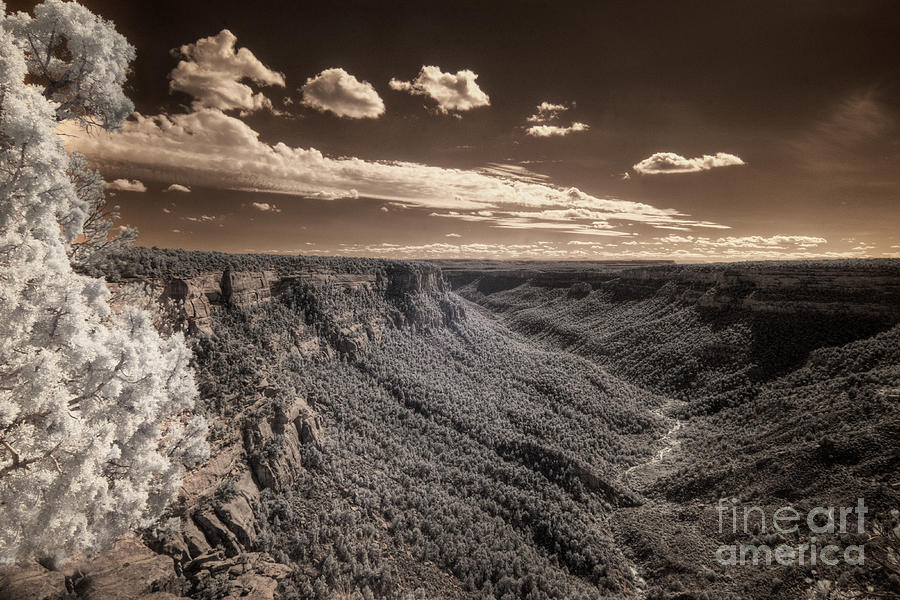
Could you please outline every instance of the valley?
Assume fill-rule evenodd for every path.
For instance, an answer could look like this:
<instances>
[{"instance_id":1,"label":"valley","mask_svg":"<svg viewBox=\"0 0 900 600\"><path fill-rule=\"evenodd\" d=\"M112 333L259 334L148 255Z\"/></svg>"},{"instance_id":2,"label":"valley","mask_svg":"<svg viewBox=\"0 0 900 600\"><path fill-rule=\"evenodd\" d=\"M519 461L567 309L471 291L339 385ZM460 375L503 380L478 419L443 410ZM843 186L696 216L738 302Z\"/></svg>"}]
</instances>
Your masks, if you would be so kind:
<instances>
[{"instance_id":1,"label":"valley","mask_svg":"<svg viewBox=\"0 0 900 600\"><path fill-rule=\"evenodd\" d=\"M38 566L5 574L7 597L16 598L16 585L45 585L48 598L182 598L817 598L896 597L897 587L900 409L900 262L884 261L707 265L638 264L485 265L262 256L138 249L120 258L107 279L116 286L141 281L168 297L170 322L190 333L203 411L210 422L211 459L187 475L178 501L159 524L93 559L49 572ZM763 507L851 506L861 496L870 507L866 566L721 565L715 551L724 543L801 544L810 533L720 532L716 504L724 497ZM131 591L110 597L110 576L120 588L133 575Z\"/></svg>"}]
</instances>

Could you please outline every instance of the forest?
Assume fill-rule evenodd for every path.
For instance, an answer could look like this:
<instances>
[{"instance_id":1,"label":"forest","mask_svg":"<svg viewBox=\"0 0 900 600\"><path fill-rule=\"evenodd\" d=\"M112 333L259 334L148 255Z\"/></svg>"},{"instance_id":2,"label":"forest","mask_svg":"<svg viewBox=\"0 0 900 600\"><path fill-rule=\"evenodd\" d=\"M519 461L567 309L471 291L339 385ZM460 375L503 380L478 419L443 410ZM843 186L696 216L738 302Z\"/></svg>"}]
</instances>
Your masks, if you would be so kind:
<instances>
[{"instance_id":1,"label":"forest","mask_svg":"<svg viewBox=\"0 0 900 600\"><path fill-rule=\"evenodd\" d=\"M475 282L459 289L392 295L384 289L342 288L323 282L294 282L266 305L246 310L231 306L213 314L213 335L196 339L196 365L203 404L213 432L226 443L233 420L260 418L244 410L262 385L278 387L277 398L301 396L323 417L325 444L302 449L303 475L289 491L264 490L259 511L265 530L253 547L294 568L278 589L284 598L372 597L594 598L605 597L796 597L811 585L851 591L873 586L889 595L897 592L891 557L898 458L895 441L900 438L896 391L900 386L899 329L876 318L838 319L828 314L767 314L711 311L659 291L542 287L538 280L484 295ZM714 506L722 493L771 507L851 504L863 494L883 535L870 543L874 555L887 563L854 570L775 567L734 574L716 563L710 545L717 539ZM313 335L324 338L355 323L380 324L384 332L356 352L299 351ZM395 327L382 317L398 310L427 315L443 302L460 304L464 317L442 324L432 318ZM209 263L210 255L166 252L168 264L143 257L140 269L176 268L179 276ZM310 262L332 270L372 268L346 259L278 258L270 262L287 274ZM674 418L684 423L669 459L654 462ZM216 269L254 259L211 255ZM384 273L403 266L385 263Z\"/></svg>"}]
</instances>

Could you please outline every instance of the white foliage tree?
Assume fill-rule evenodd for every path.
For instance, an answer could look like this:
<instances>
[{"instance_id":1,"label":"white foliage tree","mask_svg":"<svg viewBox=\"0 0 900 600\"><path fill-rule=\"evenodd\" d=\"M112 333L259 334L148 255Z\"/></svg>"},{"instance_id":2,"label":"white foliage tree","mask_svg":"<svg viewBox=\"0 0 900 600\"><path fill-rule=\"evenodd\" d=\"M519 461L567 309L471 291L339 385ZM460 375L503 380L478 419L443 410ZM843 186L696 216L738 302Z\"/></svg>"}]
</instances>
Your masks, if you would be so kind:
<instances>
[{"instance_id":1,"label":"white foliage tree","mask_svg":"<svg viewBox=\"0 0 900 600\"><path fill-rule=\"evenodd\" d=\"M190 352L180 334L160 336L147 312L131 307L111 312L105 282L74 273L67 255L71 244L81 233L89 208L70 178L70 159L55 128L61 119L76 119L84 125L115 129L134 108L121 89L135 51L111 25L74 2L48 0L34 8L34 17L21 13L9 16L0 1L0 564L31 558L58 560L79 551L94 551L116 535L150 523L177 493L184 464L206 457L205 422L189 415L197 391L189 365Z\"/></svg>"},{"instance_id":2,"label":"white foliage tree","mask_svg":"<svg viewBox=\"0 0 900 600\"><path fill-rule=\"evenodd\" d=\"M133 245L137 238L138 230L132 227L116 228L115 223L119 218L119 206L109 204L106 197L104 181L98 172L88 168L86 158L78 152L73 152L70 156L69 176L75 188L75 193L86 209L81 234L69 247L68 255L73 266L78 272L92 274L92 271L101 267L106 256Z\"/></svg>"}]
</instances>

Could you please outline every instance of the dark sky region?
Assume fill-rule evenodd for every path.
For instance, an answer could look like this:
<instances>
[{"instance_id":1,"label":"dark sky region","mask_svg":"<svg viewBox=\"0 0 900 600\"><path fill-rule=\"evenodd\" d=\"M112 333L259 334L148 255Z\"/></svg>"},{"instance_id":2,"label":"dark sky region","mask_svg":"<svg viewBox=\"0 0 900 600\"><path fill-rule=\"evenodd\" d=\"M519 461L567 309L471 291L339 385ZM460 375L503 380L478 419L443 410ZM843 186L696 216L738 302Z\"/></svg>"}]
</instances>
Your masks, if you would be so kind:
<instances>
[{"instance_id":1,"label":"dark sky region","mask_svg":"<svg viewBox=\"0 0 900 600\"><path fill-rule=\"evenodd\" d=\"M113 22L138 50L127 87L138 112L120 134L68 137L105 176L127 222L141 229L140 244L196 249L412 257L569 258L672 258L683 261L793 257L900 256L900 3L886 0L677 2L446 1L238 2L84 0L82 4ZM34 2L12 2L9 10L30 10Z\"/></svg>"}]
</instances>

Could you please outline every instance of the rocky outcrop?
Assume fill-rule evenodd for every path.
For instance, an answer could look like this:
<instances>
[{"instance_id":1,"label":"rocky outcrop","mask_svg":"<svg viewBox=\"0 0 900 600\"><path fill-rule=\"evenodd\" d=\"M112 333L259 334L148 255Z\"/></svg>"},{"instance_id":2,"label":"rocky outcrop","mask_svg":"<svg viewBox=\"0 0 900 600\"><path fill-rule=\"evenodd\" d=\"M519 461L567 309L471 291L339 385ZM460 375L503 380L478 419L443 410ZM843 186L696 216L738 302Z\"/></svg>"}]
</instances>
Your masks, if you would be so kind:
<instances>
[{"instance_id":1,"label":"rocky outcrop","mask_svg":"<svg viewBox=\"0 0 900 600\"><path fill-rule=\"evenodd\" d=\"M272 286L280 280L272 271L243 272L227 269L222 273L209 273L185 279L173 278L165 282L164 296L178 303L182 308L183 327L191 334L212 334L211 316L215 306L232 306L242 309L250 309L268 302L272 297Z\"/></svg>"},{"instance_id":2,"label":"rocky outcrop","mask_svg":"<svg viewBox=\"0 0 900 600\"><path fill-rule=\"evenodd\" d=\"M244 445L255 480L261 488L270 488L276 491L282 491L289 488L294 482L301 468L302 451L300 447L306 443L321 447L323 440L322 424L321 419L302 398L297 398L288 403L277 405L274 416L266 419L253 419L244 429ZM274 388L266 388L263 393L271 396L278 393Z\"/></svg>"},{"instance_id":3,"label":"rocky outcrop","mask_svg":"<svg viewBox=\"0 0 900 600\"><path fill-rule=\"evenodd\" d=\"M603 288L628 297L643 297L662 294L709 309L736 310L755 313L812 314L861 317L895 322L900 320L900 274L895 265L886 261L825 261L805 262L798 261L786 263L738 263L727 265L690 265L623 270L616 280L606 283Z\"/></svg>"},{"instance_id":4,"label":"rocky outcrop","mask_svg":"<svg viewBox=\"0 0 900 600\"><path fill-rule=\"evenodd\" d=\"M427 264L408 263L390 268L387 273L387 293L392 296L401 296L409 294L443 294L446 290L442 272L438 267Z\"/></svg>"},{"instance_id":5,"label":"rocky outcrop","mask_svg":"<svg viewBox=\"0 0 900 600\"><path fill-rule=\"evenodd\" d=\"M480 260L442 260L432 262L440 268L444 277L454 289L472 284L481 294L489 294L508 289L514 288L526 283L542 287L565 288L582 281L595 287L604 282L614 279L618 273L624 270L643 266L662 265L672 265L673 261L664 260L584 261L505 261Z\"/></svg>"},{"instance_id":6,"label":"rocky outcrop","mask_svg":"<svg viewBox=\"0 0 900 600\"><path fill-rule=\"evenodd\" d=\"M268 271L244 272L227 269L222 276L220 287L222 300L226 303L246 310L259 306L269 301L272 297L272 287L279 279L274 272Z\"/></svg>"},{"instance_id":7,"label":"rocky outcrop","mask_svg":"<svg viewBox=\"0 0 900 600\"><path fill-rule=\"evenodd\" d=\"M225 594L217 597L223 600L237 599L270 600L274 598L280 580L287 578L291 573L290 567L277 562L267 553L249 552L237 557L226 558L219 553L212 553L196 558L186 565L184 569L186 575L201 587L207 587L209 580L227 581Z\"/></svg>"},{"instance_id":8,"label":"rocky outcrop","mask_svg":"<svg viewBox=\"0 0 900 600\"><path fill-rule=\"evenodd\" d=\"M5 570L0 577L0 598L7 600L62 600L72 598L83 600L169 600L183 598L184 582L178 575L172 557L155 553L133 536L126 536L116 541L108 550L89 558L75 558L58 571L49 570L35 563Z\"/></svg>"},{"instance_id":9,"label":"rocky outcrop","mask_svg":"<svg viewBox=\"0 0 900 600\"><path fill-rule=\"evenodd\" d=\"M27 564L10 567L0 572L0 597L4 600L59 600L67 596L67 581L64 573L47 569L35 562L31 562Z\"/></svg>"},{"instance_id":10,"label":"rocky outcrop","mask_svg":"<svg viewBox=\"0 0 900 600\"><path fill-rule=\"evenodd\" d=\"M182 327L192 334L212 334L211 322L212 306L221 302L221 278L214 274L207 274L201 276L185 279L176 278L166 281L164 289L164 297L172 300L180 305L182 313Z\"/></svg>"},{"instance_id":11,"label":"rocky outcrop","mask_svg":"<svg viewBox=\"0 0 900 600\"><path fill-rule=\"evenodd\" d=\"M436 326L462 317L461 309L444 301L441 309L447 318L438 318L415 309L418 302L410 299L417 297L445 298L447 289L440 270L432 265L422 264L403 264L367 273L339 273L320 266L305 265L292 272L279 275L272 271L235 271L227 268L223 273L213 272L189 278L172 278L165 282L163 296L174 301L181 307L182 327L190 333L197 335L209 335L213 333L212 316L216 311L228 309L249 310L261 306L301 285L327 293L340 292L346 293L375 292L383 294L390 302L397 303L404 316L398 320L395 315L384 315L369 322L358 322L339 315L328 315L333 324L327 336L337 352L354 356L371 341L379 339L384 322L417 326Z\"/></svg>"}]
</instances>

